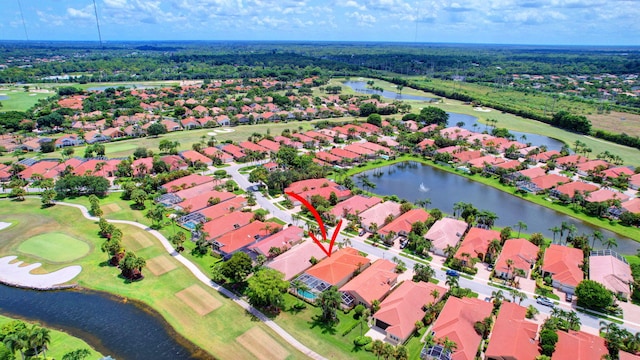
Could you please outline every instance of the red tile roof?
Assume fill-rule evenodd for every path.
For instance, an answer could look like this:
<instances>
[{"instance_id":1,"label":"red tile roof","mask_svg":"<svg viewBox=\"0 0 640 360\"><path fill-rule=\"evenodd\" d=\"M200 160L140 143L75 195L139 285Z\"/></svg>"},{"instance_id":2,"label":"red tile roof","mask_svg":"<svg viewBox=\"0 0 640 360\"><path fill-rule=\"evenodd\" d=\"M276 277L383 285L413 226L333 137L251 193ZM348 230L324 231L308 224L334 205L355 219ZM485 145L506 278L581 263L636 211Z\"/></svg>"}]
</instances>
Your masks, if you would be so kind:
<instances>
[{"instance_id":1,"label":"red tile roof","mask_svg":"<svg viewBox=\"0 0 640 360\"><path fill-rule=\"evenodd\" d=\"M380 300L385 297L397 280L398 274L395 272L396 264L388 260L379 259L361 273L355 277L346 284L340 288L340 291L349 293L357 299L361 299L367 302L366 307L371 306L372 300Z\"/></svg>"},{"instance_id":2,"label":"red tile roof","mask_svg":"<svg viewBox=\"0 0 640 360\"><path fill-rule=\"evenodd\" d=\"M198 185L199 185L214 181L212 177L196 174L192 174L166 183L161 186L168 191L166 192L175 192L179 189L192 187Z\"/></svg>"},{"instance_id":3,"label":"red tile roof","mask_svg":"<svg viewBox=\"0 0 640 360\"><path fill-rule=\"evenodd\" d=\"M280 148L280 144L274 141L267 139L263 139L258 142L258 145L262 146L263 148L267 149L272 152L277 152Z\"/></svg>"},{"instance_id":4,"label":"red tile roof","mask_svg":"<svg viewBox=\"0 0 640 360\"><path fill-rule=\"evenodd\" d=\"M233 144L227 144L222 147L223 151L231 155L236 159L238 159L242 158L246 155L243 150L239 147Z\"/></svg>"},{"instance_id":5,"label":"red tile roof","mask_svg":"<svg viewBox=\"0 0 640 360\"><path fill-rule=\"evenodd\" d=\"M635 198L623 203L621 205L624 209L628 211L636 214L640 214L640 198Z\"/></svg>"},{"instance_id":6,"label":"red tile roof","mask_svg":"<svg viewBox=\"0 0 640 360\"><path fill-rule=\"evenodd\" d=\"M259 238L269 235L270 229L282 227L278 223L254 221L235 230L230 231L219 237L215 240L220 246L220 250L228 254L232 253L250 244L257 242ZM267 224L271 228L267 229Z\"/></svg>"},{"instance_id":7,"label":"red tile roof","mask_svg":"<svg viewBox=\"0 0 640 360\"><path fill-rule=\"evenodd\" d=\"M181 152L180 155L181 156L188 161L192 163L199 161L203 163L208 165L212 164L212 160L208 157L196 151L192 150L188 150Z\"/></svg>"},{"instance_id":8,"label":"red tile roof","mask_svg":"<svg viewBox=\"0 0 640 360\"><path fill-rule=\"evenodd\" d=\"M577 181L572 182L560 185L555 189L563 194L567 195L572 198L575 196L576 191L581 191L579 192L583 193L588 190L589 192L597 190L599 188L595 185Z\"/></svg>"},{"instance_id":9,"label":"red tile roof","mask_svg":"<svg viewBox=\"0 0 640 360\"><path fill-rule=\"evenodd\" d=\"M369 265L370 261L369 259L359 254L358 250L351 248L344 248L332 254L332 256L325 259L314 266L305 272L332 285L337 285L349 278L359 269L361 270Z\"/></svg>"},{"instance_id":10,"label":"red tile roof","mask_svg":"<svg viewBox=\"0 0 640 360\"><path fill-rule=\"evenodd\" d=\"M190 212L194 212L205 208L209 206L209 200L217 198L222 202L233 198L236 196L232 193L228 192L223 192L212 190L193 197L185 200L175 205L185 211Z\"/></svg>"},{"instance_id":11,"label":"red tile roof","mask_svg":"<svg viewBox=\"0 0 640 360\"><path fill-rule=\"evenodd\" d=\"M333 163L340 163L343 159L339 157L325 151L321 151L316 153L315 152L315 157L326 162Z\"/></svg>"},{"instance_id":12,"label":"red tile roof","mask_svg":"<svg viewBox=\"0 0 640 360\"><path fill-rule=\"evenodd\" d=\"M611 168L603 171L603 173L605 177L616 178L623 174L630 175L628 176L634 175L634 174L633 170L632 170L627 167L614 167L616 168Z\"/></svg>"},{"instance_id":13,"label":"red tile roof","mask_svg":"<svg viewBox=\"0 0 640 360\"><path fill-rule=\"evenodd\" d=\"M555 161L558 165L563 165L578 164L583 163L589 161L589 159L585 157L575 154L574 155L570 155L562 157L557 158Z\"/></svg>"},{"instance_id":14,"label":"red tile roof","mask_svg":"<svg viewBox=\"0 0 640 360\"><path fill-rule=\"evenodd\" d=\"M316 188L322 187L326 187L335 184L334 182L328 179L324 178L318 179L310 179L298 181L291 184L285 189L285 192L293 192L297 194Z\"/></svg>"},{"instance_id":15,"label":"red tile roof","mask_svg":"<svg viewBox=\"0 0 640 360\"><path fill-rule=\"evenodd\" d=\"M422 320L425 314L423 309L426 304L431 304L440 299L447 292L446 288L430 283L421 282L403 281L380 305L380 309L372 316L377 320L381 321L389 325L385 330L389 334L393 335L403 341L411 335L415 328L415 324L418 320ZM437 290L438 294L437 300L432 297L433 290Z\"/></svg>"},{"instance_id":16,"label":"red tile roof","mask_svg":"<svg viewBox=\"0 0 640 360\"><path fill-rule=\"evenodd\" d=\"M524 360L534 359L539 355L538 344L536 337L538 324L525 320L526 308L513 303L504 301L501 305L491 336L485 355L486 358L494 358Z\"/></svg>"},{"instance_id":17,"label":"red tile roof","mask_svg":"<svg viewBox=\"0 0 640 360\"><path fill-rule=\"evenodd\" d=\"M335 205L335 207L329 212L338 218L344 217L345 213L352 214L360 213L374 206L382 201L382 199L375 197L368 197L361 195L356 195L348 199L340 202Z\"/></svg>"},{"instance_id":18,"label":"red tile roof","mask_svg":"<svg viewBox=\"0 0 640 360\"><path fill-rule=\"evenodd\" d=\"M510 239L505 242L495 265L495 271L506 273L515 269L521 269L527 272L531 269L531 265L535 263L539 249L539 247L533 244L528 240L520 238L521 239ZM510 269L507 267L507 259L513 260L513 264Z\"/></svg>"},{"instance_id":19,"label":"red tile roof","mask_svg":"<svg viewBox=\"0 0 640 360\"><path fill-rule=\"evenodd\" d=\"M519 173L523 176L533 179L546 175L546 171L541 167L533 167L531 168L530 168L519 171Z\"/></svg>"},{"instance_id":20,"label":"red tile roof","mask_svg":"<svg viewBox=\"0 0 640 360\"><path fill-rule=\"evenodd\" d=\"M428 212L422 208L416 208L410 210L403 214L402 214L386 225L379 229L378 233L382 235L386 235L392 231L396 234L406 234L410 232L413 223L418 222L425 222L430 216Z\"/></svg>"},{"instance_id":21,"label":"red tile roof","mask_svg":"<svg viewBox=\"0 0 640 360\"><path fill-rule=\"evenodd\" d=\"M214 220L221 217L226 215L234 211L238 211L242 209L246 204L246 198L238 196L212 206L207 207L198 211L198 213L202 214L206 219L210 220Z\"/></svg>"},{"instance_id":22,"label":"red tile roof","mask_svg":"<svg viewBox=\"0 0 640 360\"><path fill-rule=\"evenodd\" d=\"M481 253L483 257L486 255L488 247L492 240L500 240L500 232L495 230L490 230L473 227L468 232L462 241L454 257L460 259L464 259L461 254L465 253L469 254L471 258L476 257Z\"/></svg>"},{"instance_id":23,"label":"red tile roof","mask_svg":"<svg viewBox=\"0 0 640 360\"><path fill-rule=\"evenodd\" d=\"M369 149L362 146L358 143L353 143L344 147L345 150L355 153L362 156L373 155L375 154L375 151Z\"/></svg>"},{"instance_id":24,"label":"red tile roof","mask_svg":"<svg viewBox=\"0 0 640 360\"><path fill-rule=\"evenodd\" d=\"M449 218L443 218L434 223L425 236L425 238L431 241L435 249L444 249L448 246L455 246L465 232L468 226L466 222L460 220Z\"/></svg>"},{"instance_id":25,"label":"red tile roof","mask_svg":"<svg viewBox=\"0 0 640 360\"><path fill-rule=\"evenodd\" d=\"M493 307L492 303L473 298L463 298L449 297L443 309L431 329L436 340L448 338L457 344L457 348L452 355L452 360L474 360L477 349L482 339L474 329L475 322L480 321L491 315Z\"/></svg>"},{"instance_id":26,"label":"red tile roof","mask_svg":"<svg viewBox=\"0 0 640 360\"><path fill-rule=\"evenodd\" d=\"M584 199L588 202L604 202L610 200L618 200L623 202L627 201L630 197L622 192L614 191L609 189L601 188L592 192Z\"/></svg>"},{"instance_id":27,"label":"red tile roof","mask_svg":"<svg viewBox=\"0 0 640 360\"><path fill-rule=\"evenodd\" d=\"M603 169L607 169L610 165L609 163L603 160L592 160L579 164L576 166L579 171L586 172L595 170L599 166L605 168Z\"/></svg>"},{"instance_id":28,"label":"red tile roof","mask_svg":"<svg viewBox=\"0 0 640 360\"><path fill-rule=\"evenodd\" d=\"M267 153L270 151L269 150L255 143L248 141L244 141L239 144L239 146L245 150L248 150L263 153Z\"/></svg>"},{"instance_id":29,"label":"red tile roof","mask_svg":"<svg viewBox=\"0 0 640 360\"><path fill-rule=\"evenodd\" d=\"M559 283L575 287L583 280L584 276L580 266L583 262L583 253L580 249L572 248L555 244L552 244L545 252L543 261L542 270L553 274L552 279L559 282Z\"/></svg>"},{"instance_id":30,"label":"red tile roof","mask_svg":"<svg viewBox=\"0 0 640 360\"><path fill-rule=\"evenodd\" d=\"M548 174L541 176L537 177L531 180L536 186L542 189L549 189L555 186L560 183L566 183L572 180L567 177L555 174Z\"/></svg>"},{"instance_id":31,"label":"red tile roof","mask_svg":"<svg viewBox=\"0 0 640 360\"><path fill-rule=\"evenodd\" d=\"M246 225L252 221L254 214L250 212L232 212L232 213L208 222L204 223L203 231L210 235L206 238L211 241L223 235L228 232Z\"/></svg>"},{"instance_id":32,"label":"red tile roof","mask_svg":"<svg viewBox=\"0 0 640 360\"><path fill-rule=\"evenodd\" d=\"M272 261L267 264L268 267L278 270L285 274L285 280L289 280L300 273L312 266L311 262L309 260L313 257L318 260L326 259L326 254L314 243L310 240L308 240L299 245L296 245L286 252L278 256Z\"/></svg>"},{"instance_id":33,"label":"red tile roof","mask_svg":"<svg viewBox=\"0 0 640 360\"><path fill-rule=\"evenodd\" d=\"M334 148L329 151L329 153L330 153L341 158L350 159L355 160L353 159L357 159L361 156L357 154L340 148Z\"/></svg>"},{"instance_id":34,"label":"red tile roof","mask_svg":"<svg viewBox=\"0 0 640 360\"><path fill-rule=\"evenodd\" d=\"M58 165L60 163L57 161L51 161L43 160L45 161L40 161L28 167L22 171L18 175L23 179L29 179L35 174L43 175Z\"/></svg>"},{"instance_id":35,"label":"red tile roof","mask_svg":"<svg viewBox=\"0 0 640 360\"><path fill-rule=\"evenodd\" d=\"M250 246L249 248L265 256L269 256L269 251L272 247L276 247L286 251L288 249L297 242L301 241L304 234L304 230L296 226L290 226L285 229L269 236L256 244Z\"/></svg>"},{"instance_id":36,"label":"red tile roof","mask_svg":"<svg viewBox=\"0 0 640 360\"><path fill-rule=\"evenodd\" d=\"M364 211L360 214L361 222L367 229L374 223L380 228L384 226L384 222L387 217L391 214L394 218L401 214L400 204L390 201L385 201L374 206Z\"/></svg>"},{"instance_id":37,"label":"red tile roof","mask_svg":"<svg viewBox=\"0 0 640 360\"><path fill-rule=\"evenodd\" d=\"M570 330L567 332L561 331L557 331L558 339L555 350L551 358L553 360L564 360L568 359L575 360L601 360L603 355L608 354L604 338L583 332L578 332Z\"/></svg>"}]
</instances>

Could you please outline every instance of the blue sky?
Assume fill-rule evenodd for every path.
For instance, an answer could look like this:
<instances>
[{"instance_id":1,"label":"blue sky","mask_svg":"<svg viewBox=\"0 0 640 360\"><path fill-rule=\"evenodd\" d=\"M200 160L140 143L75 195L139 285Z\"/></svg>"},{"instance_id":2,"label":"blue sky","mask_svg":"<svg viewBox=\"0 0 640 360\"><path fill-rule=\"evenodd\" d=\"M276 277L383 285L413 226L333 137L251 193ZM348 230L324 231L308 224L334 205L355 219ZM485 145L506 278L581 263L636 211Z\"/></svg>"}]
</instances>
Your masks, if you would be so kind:
<instances>
[{"instance_id":1,"label":"blue sky","mask_svg":"<svg viewBox=\"0 0 640 360\"><path fill-rule=\"evenodd\" d=\"M584 45L640 45L640 0L429 0L425 1L409 0L156 0L96 0L103 41L130 40L304 40L424 42ZM21 4L28 38L32 40L98 40L92 0L1 0L0 13L0 40L27 40L18 4Z\"/></svg>"}]
</instances>

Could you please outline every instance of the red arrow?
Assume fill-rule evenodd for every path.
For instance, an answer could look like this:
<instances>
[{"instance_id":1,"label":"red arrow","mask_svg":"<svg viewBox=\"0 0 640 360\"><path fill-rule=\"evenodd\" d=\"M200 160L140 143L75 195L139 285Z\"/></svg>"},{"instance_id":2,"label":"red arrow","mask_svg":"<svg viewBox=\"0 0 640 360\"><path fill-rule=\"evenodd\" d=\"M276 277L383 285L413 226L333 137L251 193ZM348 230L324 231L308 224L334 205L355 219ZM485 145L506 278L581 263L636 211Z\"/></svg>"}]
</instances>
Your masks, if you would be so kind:
<instances>
[{"instance_id":1,"label":"red arrow","mask_svg":"<svg viewBox=\"0 0 640 360\"><path fill-rule=\"evenodd\" d=\"M313 215L320 229L322 236L323 241L327 241L326 230L325 226L321 217L317 210L305 199L299 195L292 192L287 192L286 194L294 198L302 203ZM328 252L324 246L315 236L312 232L308 232L310 236L317 245L322 249L325 254L329 257L331 256L333 247L336 239L341 227L342 218L338 223L335 229L330 242Z\"/></svg>"}]
</instances>

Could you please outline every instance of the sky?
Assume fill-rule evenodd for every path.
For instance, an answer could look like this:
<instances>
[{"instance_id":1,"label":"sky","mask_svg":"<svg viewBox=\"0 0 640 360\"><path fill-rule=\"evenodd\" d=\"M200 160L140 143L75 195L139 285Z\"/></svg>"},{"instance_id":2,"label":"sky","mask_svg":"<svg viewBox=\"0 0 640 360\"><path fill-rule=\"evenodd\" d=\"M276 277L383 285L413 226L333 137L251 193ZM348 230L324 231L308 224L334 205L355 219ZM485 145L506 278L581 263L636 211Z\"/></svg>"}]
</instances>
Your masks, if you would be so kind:
<instances>
[{"instance_id":1,"label":"sky","mask_svg":"<svg viewBox=\"0 0 640 360\"><path fill-rule=\"evenodd\" d=\"M425 1L407 0L163 0L96 0L98 17L103 41L134 40L258 40L361 41L559 45L640 45L640 0L431 0ZM66 40L99 41L93 0L0 0L0 40Z\"/></svg>"}]
</instances>

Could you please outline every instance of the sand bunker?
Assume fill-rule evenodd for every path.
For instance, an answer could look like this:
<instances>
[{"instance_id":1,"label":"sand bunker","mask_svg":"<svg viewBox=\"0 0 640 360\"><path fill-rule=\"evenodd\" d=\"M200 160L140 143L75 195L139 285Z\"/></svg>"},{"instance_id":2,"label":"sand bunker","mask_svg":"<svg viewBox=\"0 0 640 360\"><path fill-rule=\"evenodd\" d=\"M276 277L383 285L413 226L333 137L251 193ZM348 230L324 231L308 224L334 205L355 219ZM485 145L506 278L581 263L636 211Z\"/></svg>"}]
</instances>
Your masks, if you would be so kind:
<instances>
[{"instance_id":1,"label":"sand bunker","mask_svg":"<svg viewBox=\"0 0 640 360\"><path fill-rule=\"evenodd\" d=\"M17 256L7 256L0 259L0 281L6 284L39 289L47 289L54 288L58 285L66 283L70 281L81 273L82 267L77 265L71 266L46 274L30 274L31 271L41 266L40 262L21 267L24 261L11 262L17 258Z\"/></svg>"},{"instance_id":2,"label":"sand bunker","mask_svg":"<svg viewBox=\"0 0 640 360\"><path fill-rule=\"evenodd\" d=\"M489 109L481 107L474 107L473 109L474 111L483 112L489 112L492 110L490 109Z\"/></svg>"},{"instance_id":3,"label":"sand bunker","mask_svg":"<svg viewBox=\"0 0 640 360\"><path fill-rule=\"evenodd\" d=\"M224 129L215 129L214 131L218 133L230 133L236 131L233 129L226 128Z\"/></svg>"},{"instance_id":4,"label":"sand bunker","mask_svg":"<svg viewBox=\"0 0 640 360\"><path fill-rule=\"evenodd\" d=\"M9 227L12 224L10 223L4 222L0 222L0 230L2 230Z\"/></svg>"}]
</instances>

